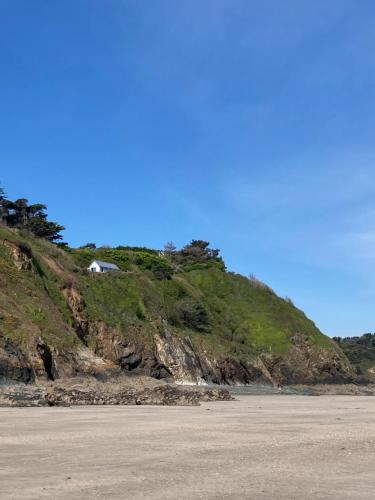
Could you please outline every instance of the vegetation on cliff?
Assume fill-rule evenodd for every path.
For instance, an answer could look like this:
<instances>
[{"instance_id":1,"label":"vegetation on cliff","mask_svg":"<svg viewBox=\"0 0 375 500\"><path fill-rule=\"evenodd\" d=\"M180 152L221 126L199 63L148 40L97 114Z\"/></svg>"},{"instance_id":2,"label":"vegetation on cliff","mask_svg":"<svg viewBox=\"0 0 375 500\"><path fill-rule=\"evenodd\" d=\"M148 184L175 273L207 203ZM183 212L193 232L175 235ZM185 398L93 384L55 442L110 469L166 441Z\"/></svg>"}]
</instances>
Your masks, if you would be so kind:
<instances>
[{"instance_id":1,"label":"vegetation on cliff","mask_svg":"<svg viewBox=\"0 0 375 500\"><path fill-rule=\"evenodd\" d=\"M62 239L61 232L66 228L55 222L49 221L46 211L46 205L39 203L30 205L28 199L22 198L12 201L8 199L4 189L0 187L0 221L5 225L9 227L14 227L21 228L40 238L45 238L52 242L58 241Z\"/></svg>"},{"instance_id":2,"label":"vegetation on cliff","mask_svg":"<svg viewBox=\"0 0 375 500\"><path fill-rule=\"evenodd\" d=\"M322 372L322 378L350 377L350 368L345 357L335 343L322 334L311 320L288 300L280 298L268 287L254 278L227 272L219 250L210 248L209 242L194 240L178 251L171 242L161 251L139 247L120 246L115 248L105 247L98 248L92 243L76 249L51 244L50 237L39 238L30 228L29 222L25 225L0 226L0 376L19 376L21 367L28 367L30 379L46 370L49 378L86 370L89 364L116 367L127 370L140 369L157 377L180 374L181 380L190 369L200 373L193 380L220 381L248 381L255 377L314 380ZM86 269L94 258L116 263L121 271L101 274L91 273Z\"/></svg>"},{"instance_id":3,"label":"vegetation on cliff","mask_svg":"<svg viewBox=\"0 0 375 500\"><path fill-rule=\"evenodd\" d=\"M334 337L335 340L346 355L351 363L355 368L358 375L366 377L373 380L375 379L375 333L366 333L361 336L351 337Z\"/></svg>"}]
</instances>

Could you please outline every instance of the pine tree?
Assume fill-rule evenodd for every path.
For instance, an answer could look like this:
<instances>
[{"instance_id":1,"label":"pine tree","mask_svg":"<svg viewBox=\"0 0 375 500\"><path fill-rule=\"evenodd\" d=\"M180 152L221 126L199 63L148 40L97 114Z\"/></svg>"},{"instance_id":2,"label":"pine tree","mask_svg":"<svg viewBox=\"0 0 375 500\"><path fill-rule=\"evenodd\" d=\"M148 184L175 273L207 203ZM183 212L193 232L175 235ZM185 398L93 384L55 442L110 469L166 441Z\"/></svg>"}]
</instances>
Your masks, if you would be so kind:
<instances>
[{"instance_id":1,"label":"pine tree","mask_svg":"<svg viewBox=\"0 0 375 500\"><path fill-rule=\"evenodd\" d=\"M60 232L66 229L58 223L48 220L46 209L46 205L39 203L30 205L28 199L22 198L12 201L8 199L4 189L0 186L0 220L7 225L11 227L17 227L27 229L37 237L44 238L52 242L60 241L62 238Z\"/></svg>"}]
</instances>

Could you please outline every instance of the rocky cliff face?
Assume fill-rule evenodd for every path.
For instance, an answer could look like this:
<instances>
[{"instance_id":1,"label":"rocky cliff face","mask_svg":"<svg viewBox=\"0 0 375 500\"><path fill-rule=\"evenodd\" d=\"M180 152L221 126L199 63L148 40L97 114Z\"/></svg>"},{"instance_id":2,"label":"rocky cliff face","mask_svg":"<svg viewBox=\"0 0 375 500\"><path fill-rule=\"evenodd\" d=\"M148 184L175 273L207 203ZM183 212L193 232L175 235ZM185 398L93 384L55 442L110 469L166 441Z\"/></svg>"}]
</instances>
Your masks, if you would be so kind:
<instances>
[{"instance_id":1,"label":"rocky cliff face","mask_svg":"<svg viewBox=\"0 0 375 500\"><path fill-rule=\"evenodd\" d=\"M310 383L325 382L337 383L354 380L355 376L353 370L348 360L343 356L339 349L316 348L311 343L306 335L298 334L292 338L293 345L289 351L283 356L269 353L261 355L261 359L270 376L273 380L291 383Z\"/></svg>"},{"instance_id":2,"label":"rocky cliff face","mask_svg":"<svg viewBox=\"0 0 375 500\"><path fill-rule=\"evenodd\" d=\"M289 311L281 300L267 291L262 291L262 307L267 308L266 300L270 300L270 308L278 307L285 323L286 312L297 316L296 329L282 349L253 349L246 337L234 333L231 340L215 334L215 325L226 333L227 324L246 325L252 320L246 309L246 299L250 309L258 296L241 281L241 290L253 294L244 299L241 295L234 299L229 295L222 304L218 302L219 292L208 297L204 289L186 282L183 276L166 285L184 299L177 298L180 311L183 303L185 319L187 306L194 300L200 300L199 315L205 306L207 326L198 334L171 320L157 302L162 284L157 281L146 281L143 275L120 275L112 280L116 293L111 300L118 300L116 307L109 301L103 314L97 314L94 307L113 293L109 276L88 277L59 250L46 246L35 249L4 237L0 242L0 303L0 379L27 382L38 380L53 381L79 375L93 375L104 378L121 373L141 374L160 379L172 379L180 384L220 384L344 382L354 379L353 369L339 348L317 332L307 323L313 334L300 333L297 327L307 321L299 312ZM235 279L221 272L213 276L225 283ZM231 305L231 300L244 302L243 312L236 313L236 307ZM109 291L102 295L99 286L106 285ZM135 317L129 311L134 301ZM244 331L245 326L236 327L236 331ZM117 317L122 318L126 314L124 321L116 321ZM136 293L129 283L138 287ZM92 299L93 289L97 295Z\"/></svg>"},{"instance_id":3,"label":"rocky cliff face","mask_svg":"<svg viewBox=\"0 0 375 500\"><path fill-rule=\"evenodd\" d=\"M272 382L272 378L266 370L262 370L263 366L262 363L256 362L253 364L241 362L232 358L217 358L212 356L205 350L200 350L195 347L189 337L181 338L175 334L170 326L164 322L156 334L154 338L157 356L168 369L177 383L202 385L209 384L245 384L257 382Z\"/></svg>"},{"instance_id":4,"label":"rocky cliff face","mask_svg":"<svg viewBox=\"0 0 375 500\"><path fill-rule=\"evenodd\" d=\"M227 357L217 358L196 348L189 337L182 338L165 323L156 328L151 345L131 342L102 323L89 323L85 322L85 334L95 341L95 349L84 346L74 351L52 349L41 340L35 342L35 347L26 353L7 342L0 350L0 374L4 379L28 382L39 380L53 380L81 375L92 375L102 378L107 378L122 372L149 376L159 379L169 379L183 385L208 385L213 384L244 385L254 383L313 383L322 382L331 383L348 382L355 379L351 366L340 352L323 349L316 351L308 345L300 345L286 355L264 354L250 362L246 362Z\"/></svg>"}]
</instances>

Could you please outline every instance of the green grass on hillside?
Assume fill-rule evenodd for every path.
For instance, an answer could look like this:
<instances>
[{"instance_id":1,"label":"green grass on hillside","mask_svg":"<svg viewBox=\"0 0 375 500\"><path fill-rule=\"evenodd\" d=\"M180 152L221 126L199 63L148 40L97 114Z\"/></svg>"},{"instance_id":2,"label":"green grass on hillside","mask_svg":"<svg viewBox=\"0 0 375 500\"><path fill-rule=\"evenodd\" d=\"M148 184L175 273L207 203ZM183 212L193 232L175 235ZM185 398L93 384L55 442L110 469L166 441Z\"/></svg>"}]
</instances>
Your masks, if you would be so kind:
<instances>
[{"instance_id":1,"label":"green grass on hillside","mask_svg":"<svg viewBox=\"0 0 375 500\"><path fill-rule=\"evenodd\" d=\"M44 264L42 256L51 258L55 263L60 258L66 264L66 257L62 251L49 243L42 240L31 238L26 239L19 231L0 228L0 239L7 239L20 245L31 249L33 253L33 271L16 270L9 250L0 244L0 333L3 337L13 340L18 344L26 346L34 338L41 338L55 347L68 347L72 348L78 343L75 333L72 328L73 320L60 290L63 281Z\"/></svg>"},{"instance_id":2,"label":"green grass on hillside","mask_svg":"<svg viewBox=\"0 0 375 500\"><path fill-rule=\"evenodd\" d=\"M360 337L350 337L342 339L336 338L340 347L344 352L352 364L356 369L359 375L370 376L374 379L375 365L375 334L368 333L363 335ZM371 369L372 373L367 372Z\"/></svg>"},{"instance_id":3,"label":"green grass on hillside","mask_svg":"<svg viewBox=\"0 0 375 500\"><path fill-rule=\"evenodd\" d=\"M169 278L172 274L173 270L168 260L159 254L154 250L144 248L130 247L107 248L103 247L94 250L89 248L69 250L75 262L84 269L88 267L92 261L96 259L114 263L123 271L129 271L137 268L142 271L152 273L155 277L160 279Z\"/></svg>"},{"instance_id":4,"label":"green grass on hillside","mask_svg":"<svg viewBox=\"0 0 375 500\"><path fill-rule=\"evenodd\" d=\"M175 269L169 274L171 267L167 258L152 250L121 247L114 249L107 248L71 250L64 251L45 241L34 238L26 238L19 232L0 228L0 236L31 247L34 257L34 271L16 271L8 251L0 244L0 333L23 343L34 336L40 336L53 346L60 347L75 346L79 342L72 328L73 320L61 290L70 283L80 291L86 305L86 313L89 319L102 321L108 325L115 327L126 336L135 334L145 339L160 322L160 318L168 320L178 334L191 337L193 342L214 354L235 356L240 359L248 359L262 352L284 353L291 347L291 337L299 333L308 335L311 343L323 347L332 348L332 344L301 311L288 302L278 297L268 288L237 274L224 272L214 266L180 272ZM85 270L94 258L117 263L122 272L94 275Z\"/></svg>"},{"instance_id":5,"label":"green grass on hillside","mask_svg":"<svg viewBox=\"0 0 375 500\"><path fill-rule=\"evenodd\" d=\"M312 343L320 346L329 347L331 343L302 312L292 305L279 297L266 287L262 287L242 276L232 273L222 273L214 270L210 270L204 273L198 272L187 273L185 278L204 294L203 301L211 311L216 329L221 335L237 342L249 344L257 350L267 350L275 352L285 352L290 346L290 338L297 333L303 333L308 335Z\"/></svg>"}]
</instances>

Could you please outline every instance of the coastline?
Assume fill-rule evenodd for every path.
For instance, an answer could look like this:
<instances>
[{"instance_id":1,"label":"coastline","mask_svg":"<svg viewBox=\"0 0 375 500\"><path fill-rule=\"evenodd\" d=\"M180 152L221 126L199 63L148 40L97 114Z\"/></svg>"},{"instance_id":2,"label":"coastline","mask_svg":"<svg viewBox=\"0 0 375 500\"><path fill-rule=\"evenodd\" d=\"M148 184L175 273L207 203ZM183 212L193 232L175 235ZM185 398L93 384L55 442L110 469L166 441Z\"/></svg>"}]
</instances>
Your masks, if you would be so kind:
<instances>
[{"instance_id":1,"label":"coastline","mask_svg":"<svg viewBox=\"0 0 375 500\"><path fill-rule=\"evenodd\" d=\"M13 382L0 384L0 407L32 407L54 406L113 405L144 405L187 406L198 405L203 401L228 401L244 396L310 396L333 395L368 396L375 396L375 384L325 384L305 385L301 384L287 385L280 388L271 385L261 384L235 385L204 385L179 384L162 381L143 376L131 377L122 376L117 378L104 381L99 381L92 377L68 379L61 379L54 382L39 382L35 384L26 384Z\"/></svg>"}]
</instances>

